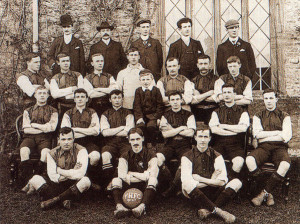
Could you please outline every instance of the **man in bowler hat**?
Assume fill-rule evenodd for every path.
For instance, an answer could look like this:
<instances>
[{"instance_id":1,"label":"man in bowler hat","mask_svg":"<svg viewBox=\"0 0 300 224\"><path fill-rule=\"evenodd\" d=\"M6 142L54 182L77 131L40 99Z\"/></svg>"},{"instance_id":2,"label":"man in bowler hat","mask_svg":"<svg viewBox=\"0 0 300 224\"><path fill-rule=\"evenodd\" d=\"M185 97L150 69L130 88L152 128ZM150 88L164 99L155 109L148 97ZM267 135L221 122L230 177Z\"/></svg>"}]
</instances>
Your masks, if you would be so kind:
<instances>
[{"instance_id":1,"label":"man in bowler hat","mask_svg":"<svg viewBox=\"0 0 300 224\"><path fill-rule=\"evenodd\" d=\"M71 16L66 14L60 17L60 24L63 30L63 36L57 37L53 42L49 50L48 55L48 65L52 70L52 74L54 75L60 72L60 66L56 63L57 57L61 52L70 56L71 65L70 70L75 71L81 73L84 77L85 73L85 58L83 45L81 41L73 35L73 22Z\"/></svg>"},{"instance_id":2,"label":"man in bowler hat","mask_svg":"<svg viewBox=\"0 0 300 224\"><path fill-rule=\"evenodd\" d=\"M230 20L225 23L226 29L228 33L229 37L226 41L218 46L216 62L218 75L221 76L229 73L227 66L227 59L231 56L237 56L241 61L241 66L240 73L244 75L249 77L251 80L255 73L256 67L255 58L253 50L250 43L243 40L239 37L239 22L236 20Z\"/></svg>"},{"instance_id":3,"label":"man in bowler hat","mask_svg":"<svg viewBox=\"0 0 300 224\"><path fill-rule=\"evenodd\" d=\"M90 72L92 69L91 63L92 59L92 55L96 54L97 53L101 53L104 57L105 64L104 65L103 72L105 72L111 74L116 79L118 72L123 69L127 66L127 59L122 46L120 42L117 42L111 39L111 33L114 28L113 26L109 25L109 23L105 21L101 23L101 25L97 27L97 29L100 33L101 37L100 41L92 45L90 49L89 57L87 63L87 67Z\"/></svg>"}]
</instances>

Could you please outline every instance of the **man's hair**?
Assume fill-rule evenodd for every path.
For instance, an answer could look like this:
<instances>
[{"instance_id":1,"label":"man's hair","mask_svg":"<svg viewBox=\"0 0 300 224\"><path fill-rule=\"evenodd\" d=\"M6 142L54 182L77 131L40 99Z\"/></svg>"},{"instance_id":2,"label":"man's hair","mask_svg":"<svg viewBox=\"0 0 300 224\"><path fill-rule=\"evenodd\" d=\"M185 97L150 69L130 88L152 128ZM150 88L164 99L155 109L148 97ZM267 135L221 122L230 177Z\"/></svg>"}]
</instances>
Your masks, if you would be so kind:
<instances>
[{"instance_id":1,"label":"man's hair","mask_svg":"<svg viewBox=\"0 0 300 224\"><path fill-rule=\"evenodd\" d=\"M139 76L141 77L149 75L149 74L153 77L152 71L148 69L144 69L139 72Z\"/></svg>"},{"instance_id":2,"label":"man's hair","mask_svg":"<svg viewBox=\"0 0 300 224\"><path fill-rule=\"evenodd\" d=\"M225 83L222 87L222 91L224 87L225 88L233 88L233 92L235 92L235 88L234 85L233 85L229 83Z\"/></svg>"},{"instance_id":3,"label":"man's hair","mask_svg":"<svg viewBox=\"0 0 300 224\"><path fill-rule=\"evenodd\" d=\"M192 25L192 20L189 18L184 18L180 19L177 23L177 27L181 29L182 27L182 23L191 23L191 27Z\"/></svg>"},{"instance_id":4,"label":"man's hair","mask_svg":"<svg viewBox=\"0 0 300 224\"><path fill-rule=\"evenodd\" d=\"M265 89L263 92L263 96L265 93L269 93L274 92L276 99L277 97L277 93L274 89L270 88Z\"/></svg>"},{"instance_id":5,"label":"man's hair","mask_svg":"<svg viewBox=\"0 0 300 224\"><path fill-rule=\"evenodd\" d=\"M131 134L133 134L137 133L138 134L143 137L144 137L143 131L139 128L137 127L133 127L135 128L131 128L128 133L128 140Z\"/></svg>"},{"instance_id":6,"label":"man's hair","mask_svg":"<svg viewBox=\"0 0 300 224\"><path fill-rule=\"evenodd\" d=\"M28 53L24 56L24 58L26 62L30 62L33 58L40 57L40 55L38 53L30 52Z\"/></svg>"},{"instance_id":7,"label":"man's hair","mask_svg":"<svg viewBox=\"0 0 300 224\"><path fill-rule=\"evenodd\" d=\"M104 58L103 54L99 53L94 53L93 55L92 53L91 59L93 60L94 57L98 56L102 56Z\"/></svg>"},{"instance_id":8,"label":"man's hair","mask_svg":"<svg viewBox=\"0 0 300 224\"><path fill-rule=\"evenodd\" d=\"M168 94L168 99L170 100L171 95L172 96L179 95L182 100L182 96L181 92L180 92L176 90L172 90L174 91L170 91Z\"/></svg>"},{"instance_id":9,"label":"man's hair","mask_svg":"<svg viewBox=\"0 0 300 224\"><path fill-rule=\"evenodd\" d=\"M166 62L166 66L167 64L167 62L171 62L172 61L177 60L177 61L179 65L179 59L175 57L171 57L167 59Z\"/></svg>"},{"instance_id":10,"label":"man's hair","mask_svg":"<svg viewBox=\"0 0 300 224\"><path fill-rule=\"evenodd\" d=\"M201 122L196 122L196 128L195 137L197 135L197 131L202 131L209 130L209 134L211 137L212 132L211 134L211 130L209 126Z\"/></svg>"},{"instance_id":11,"label":"man's hair","mask_svg":"<svg viewBox=\"0 0 300 224\"><path fill-rule=\"evenodd\" d=\"M61 134L62 135L65 135L70 133L71 131L74 139L75 134L74 136L74 130L72 128L68 127L62 127L59 131L59 138Z\"/></svg>"},{"instance_id":12,"label":"man's hair","mask_svg":"<svg viewBox=\"0 0 300 224\"><path fill-rule=\"evenodd\" d=\"M70 55L66 53L61 53L59 54L58 54L56 58L58 62L61 58L68 57L70 58Z\"/></svg>"},{"instance_id":13,"label":"man's hair","mask_svg":"<svg viewBox=\"0 0 300 224\"><path fill-rule=\"evenodd\" d=\"M49 90L43 85L38 86L35 90L35 92L36 94L38 90L47 90L48 95L49 94Z\"/></svg>"},{"instance_id":14,"label":"man's hair","mask_svg":"<svg viewBox=\"0 0 300 224\"><path fill-rule=\"evenodd\" d=\"M88 94L86 90L82 88L78 88L80 89L76 89L74 92L74 98L76 94L79 93L84 93L88 99Z\"/></svg>"},{"instance_id":15,"label":"man's hair","mask_svg":"<svg viewBox=\"0 0 300 224\"><path fill-rule=\"evenodd\" d=\"M134 47L131 47L133 48L129 48L126 52L126 55L129 55L129 53L136 52L136 50L139 54L140 56L140 53L138 49Z\"/></svg>"},{"instance_id":16,"label":"man's hair","mask_svg":"<svg viewBox=\"0 0 300 224\"><path fill-rule=\"evenodd\" d=\"M230 56L227 60L227 64L233 63L237 62L235 63L241 64L241 61L239 57L235 56Z\"/></svg>"},{"instance_id":17,"label":"man's hair","mask_svg":"<svg viewBox=\"0 0 300 224\"><path fill-rule=\"evenodd\" d=\"M111 96L114 95L120 95L121 93L123 99L123 95L124 96L122 91L117 89L112 90L109 94L109 99L111 99Z\"/></svg>"},{"instance_id":18,"label":"man's hair","mask_svg":"<svg viewBox=\"0 0 300 224\"><path fill-rule=\"evenodd\" d=\"M198 60L205 59L209 59L210 62L211 60L210 56L209 56L205 54L201 55L199 55L197 59L197 61L198 63Z\"/></svg>"}]
</instances>

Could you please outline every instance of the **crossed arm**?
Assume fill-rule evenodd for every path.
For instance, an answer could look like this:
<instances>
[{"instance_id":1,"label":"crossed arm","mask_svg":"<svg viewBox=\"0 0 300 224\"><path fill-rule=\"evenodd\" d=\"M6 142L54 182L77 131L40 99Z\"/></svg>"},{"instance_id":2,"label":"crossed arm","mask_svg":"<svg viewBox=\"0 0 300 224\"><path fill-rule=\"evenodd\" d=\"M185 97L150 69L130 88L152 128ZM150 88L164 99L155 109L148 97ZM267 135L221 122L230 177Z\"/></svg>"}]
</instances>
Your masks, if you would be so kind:
<instances>
[{"instance_id":1,"label":"crossed arm","mask_svg":"<svg viewBox=\"0 0 300 224\"><path fill-rule=\"evenodd\" d=\"M164 116L162 116L160 124L160 128L162 132L163 137L165 138L169 138L179 135L186 137L192 137L196 128L195 125L195 119L194 115L192 115L188 118L187 125L185 126L180 126L176 128L173 128L168 122Z\"/></svg>"}]
</instances>

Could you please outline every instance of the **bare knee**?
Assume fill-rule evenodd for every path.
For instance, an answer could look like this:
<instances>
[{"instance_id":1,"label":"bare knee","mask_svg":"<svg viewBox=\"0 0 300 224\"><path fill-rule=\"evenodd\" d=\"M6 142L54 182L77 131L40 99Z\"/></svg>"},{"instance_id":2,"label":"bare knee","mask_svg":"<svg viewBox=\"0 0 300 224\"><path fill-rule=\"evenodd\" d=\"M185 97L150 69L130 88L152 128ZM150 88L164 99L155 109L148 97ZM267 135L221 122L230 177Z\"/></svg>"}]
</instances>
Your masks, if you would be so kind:
<instances>
[{"instance_id":1,"label":"bare knee","mask_svg":"<svg viewBox=\"0 0 300 224\"><path fill-rule=\"evenodd\" d=\"M102 153L102 163L105 164L111 163L112 156L111 153L107 152L103 152L105 153Z\"/></svg>"},{"instance_id":2,"label":"bare knee","mask_svg":"<svg viewBox=\"0 0 300 224\"><path fill-rule=\"evenodd\" d=\"M240 191L238 190L241 189L242 185L242 182L238 179L236 178L232 180L228 183L227 184L225 187L226 188L230 188L234 190L236 192Z\"/></svg>"},{"instance_id":3,"label":"bare knee","mask_svg":"<svg viewBox=\"0 0 300 224\"><path fill-rule=\"evenodd\" d=\"M233 171L237 172L238 173L240 172L243 166L244 162L244 158L243 158L239 156L238 156L232 159L233 166L232 164L232 167Z\"/></svg>"},{"instance_id":4,"label":"bare knee","mask_svg":"<svg viewBox=\"0 0 300 224\"><path fill-rule=\"evenodd\" d=\"M30 156L30 149L27 147L23 147L20 149L20 153L21 161L29 160Z\"/></svg>"},{"instance_id":5,"label":"bare knee","mask_svg":"<svg viewBox=\"0 0 300 224\"><path fill-rule=\"evenodd\" d=\"M289 163L285 161L281 161L278 167L277 172L280 176L285 177L286 173L287 173L290 167L290 163Z\"/></svg>"},{"instance_id":6,"label":"bare knee","mask_svg":"<svg viewBox=\"0 0 300 224\"><path fill-rule=\"evenodd\" d=\"M98 165L100 158L100 153L96 151L94 151L90 153L89 156L89 160L91 165L94 166Z\"/></svg>"}]
</instances>

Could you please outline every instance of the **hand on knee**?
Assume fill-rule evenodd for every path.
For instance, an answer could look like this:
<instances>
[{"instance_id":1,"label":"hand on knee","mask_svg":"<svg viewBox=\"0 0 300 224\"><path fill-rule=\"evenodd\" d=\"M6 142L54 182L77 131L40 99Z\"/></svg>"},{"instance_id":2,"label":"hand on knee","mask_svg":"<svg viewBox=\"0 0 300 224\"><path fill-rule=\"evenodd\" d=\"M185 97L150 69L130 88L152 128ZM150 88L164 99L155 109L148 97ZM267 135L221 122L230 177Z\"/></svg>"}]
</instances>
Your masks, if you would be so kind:
<instances>
[{"instance_id":1,"label":"hand on knee","mask_svg":"<svg viewBox=\"0 0 300 224\"><path fill-rule=\"evenodd\" d=\"M277 170L277 172L280 176L285 177L285 176L288 171L290 167L290 163L289 163L285 161L281 161Z\"/></svg>"},{"instance_id":2,"label":"hand on knee","mask_svg":"<svg viewBox=\"0 0 300 224\"><path fill-rule=\"evenodd\" d=\"M45 162L47 161L47 153L51 152L49 151L51 150L47 148L43 148L45 149L42 149L41 154L40 161Z\"/></svg>"},{"instance_id":3,"label":"hand on knee","mask_svg":"<svg viewBox=\"0 0 300 224\"><path fill-rule=\"evenodd\" d=\"M252 156L247 156L246 159L246 164L248 168L249 171L251 172L255 170L256 168L257 170L257 166L255 158Z\"/></svg>"},{"instance_id":4,"label":"hand on knee","mask_svg":"<svg viewBox=\"0 0 300 224\"><path fill-rule=\"evenodd\" d=\"M228 183L227 184L225 187L226 190L226 188L230 188L232 189L236 192L240 191L238 190L241 189L242 185L242 182L238 179L236 178L232 180Z\"/></svg>"},{"instance_id":5,"label":"hand on knee","mask_svg":"<svg viewBox=\"0 0 300 224\"><path fill-rule=\"evenodd\" d=\"M90 153L89 156L90 165L94 166L98 165L100 158L100 153L96 151L94 151Z\"/></svg>"},{"instance_id":6,"label":"hand on knee","mask_svg":"<svg viewBox=\"0 0 300 224\"><path fill-rule=\"evenodd\" d=\"M91 182L89 178L85 176L86 177L81 178L80 180L76 185L78 189L81 193L89 189L91 185Z\"/></svg>"},{"instance_id":7,"label":"hand on knee","mask_svg":"<svg viewBox=\"0 0 300 224\"><path fill-rule=\"evenodd\" d=\"M232 159L233 166L232 164L232 170L237 173L238 173L240 172L242 168L244 163L244 159L241 157L239 156Z\"/></svg>"},{"instance_id":8,"label":"hand on knee","mask_svg":"<svg viewBox=\"0 0 300 224\"><path fill-rule=\"evenodd\" d=\"M106 164L112 163L111 162L112 157L111 153L107 152L103 152L105 153L102 153L102 161L103 165Z\"/></svg>"},{"instance_id":9,"label":"hand on knee","mask_svg":"<svg viewBox=\"0 0 300 224\"><path fill-rule=\"evenodd\" d=\"M29 160L30 156L30 149L27 147L23 147L20 149L20 153L21 161L24 161Z\"/></svg>"}]
</instances>

